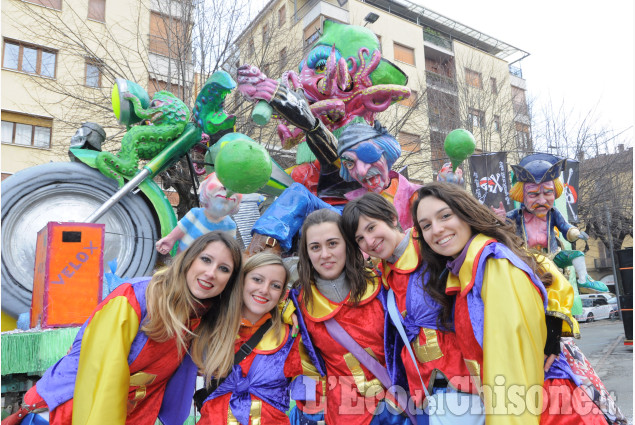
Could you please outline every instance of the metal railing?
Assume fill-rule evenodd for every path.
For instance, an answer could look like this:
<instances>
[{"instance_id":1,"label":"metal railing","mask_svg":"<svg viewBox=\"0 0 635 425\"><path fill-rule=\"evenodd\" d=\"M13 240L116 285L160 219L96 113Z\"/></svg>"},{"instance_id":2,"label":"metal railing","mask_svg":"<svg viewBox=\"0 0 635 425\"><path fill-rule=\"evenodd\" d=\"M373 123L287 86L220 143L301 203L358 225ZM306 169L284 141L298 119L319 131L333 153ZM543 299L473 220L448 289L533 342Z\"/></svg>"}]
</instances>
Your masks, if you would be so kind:
<instances>
[{"instance_id":1,"label":"metal railing","mask_svg":"<svg viewBox=\"0 0 635 425\"><path fill-rule=\"evenodd\" d=\"M426 84L433 87L446 90L453 92L457 92L457 84L455 80L451 78L435 73L436 72L426 70Z\"/></svg>"},{"instance_id":2,"label":"metal railing","mask_svg":"<svg viewBox=\"0 0 635 425\"><path fill-rule=\"evenodd\" d=\"M424 30L423 33L423 37L424 41L427 41L433 44L448 50L452 50L452 42L450 39L440 36L429 33Z\"/></svg>"},{"instance_id":3,"label":"metal railing","mask_svg":"<svg viewBox=\"0 0 635 425\"><path fill-rule=\"evenodd\" d=\"M522 70L521 68L510 65L509 66L509 70L510 74L523 79Z\"/></svg>"}]
</instances>

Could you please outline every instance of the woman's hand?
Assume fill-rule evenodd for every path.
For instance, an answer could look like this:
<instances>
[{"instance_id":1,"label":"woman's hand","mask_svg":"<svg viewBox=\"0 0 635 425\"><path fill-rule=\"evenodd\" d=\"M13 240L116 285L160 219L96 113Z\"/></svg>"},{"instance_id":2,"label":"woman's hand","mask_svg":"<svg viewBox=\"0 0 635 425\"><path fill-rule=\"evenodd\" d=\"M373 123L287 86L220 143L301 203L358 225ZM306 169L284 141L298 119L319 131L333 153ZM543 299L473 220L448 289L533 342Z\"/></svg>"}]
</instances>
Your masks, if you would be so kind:
<instances>
[{"instance_id":1,"label":"woman's hand","mask_svg":"<svg viewBox=\"0 0 635 425\"><path fill-rule=\"evenodd\" d=\"M545 360L544 366L544 370L545 374L551 367L555 360L558 356L558 354L552 354L548 356L546 355L544 356Z\"/></svg>"}]
</instances>

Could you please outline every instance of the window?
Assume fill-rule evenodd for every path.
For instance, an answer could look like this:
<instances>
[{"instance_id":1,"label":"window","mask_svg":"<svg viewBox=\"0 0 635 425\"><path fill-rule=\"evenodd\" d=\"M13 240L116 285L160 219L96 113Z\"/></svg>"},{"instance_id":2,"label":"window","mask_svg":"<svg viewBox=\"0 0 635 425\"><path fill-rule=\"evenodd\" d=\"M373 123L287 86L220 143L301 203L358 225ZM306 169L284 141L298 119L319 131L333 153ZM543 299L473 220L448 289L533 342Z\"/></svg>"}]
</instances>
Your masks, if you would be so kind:
<instances>
[{"instance_id":1,"label":"window","mask_svg":"<svg viewBox=\"0 0 635 425\"><path fill-rule=\"evenodd\" d=\"M515 123L516 133L516 138L517 144L519 149L523 151L531 151L532 147L530 135L529 126L521 123Z\"/></svg>"},{"instance_id":2,"label":"window","mask_svg":"<svg viewBox=\"0 0 635 425\"><path fill-rule=\"evenodd\" d=\"M2 143L50 149L52 124L53 120L49 118L44 118L23 114L5 111L2 111Z\"/></svg>"},{"instance_id":3,"label":"window","mask_svg":"<svg viewBox=\"0 0 635 425\"><path fill-rule=\"evenodd\" d=\"M281 68L285 67L287 60L287 50L285 46L280 52L280 66Z\"/></svg>"},{"instance_id":4,"label":"window","mask_svg":"<svg viewBox=\"0 0 635 425\"><path fill-rule=\"evenodd\" d=\"M528 114L528 109L526 101L525 90L514 86L512 86L512 100L514 113L521 114Z\"/></svg>"},{"instance_id":5,"label":"window","mask_svg":"<svg viewBox=\"0 0 635 425\"><path fill-rule=\"evenodd\" d=\"M270 25L266 24L262 27L262 41L264 45L269 39L270 34L269 33L269 26Z\"/></svg>"},{"instance_id":6,"label":"window","mask_svg":"<svg viewBox=\"0 0 635 425\"><path fill-rule=\"evenodd\" d=\"M494 131L499 132L500 134L501 130L500 118L498 115L494 115L493 122L493 127Z\"/></svg>"},{"instance_id":7,"label":"window","mask_svg":"<svg viewBox=\"0 0 635 425\"><path fill-rule=\"evenodd\" d=\"M394 44L394 57L396 61L398 61L409 64L415 66L414 49L395 43Z\"/></svg>"},{"instance_id":8,"label":"window","mask_svg":"<svg viewBox=\"0 0 635 425\"><path fill-rule=\"evenodd\" d=\"M98 88L101 87L101 67L98 61L92 60L87 60L85 68L86 68L85 77L85 85L88 87Z\"/></svg>"},{"instance_id":9,"label":"window","mask_svg":"<svg viewBox=\"0 0 635 425\"><path fill-rule=\"evenodd\" d=\"M164 91L168 91L174 94L181 99L182 93L181 86L175 83L171 83L169 89L166 81L155 79L157 78L150 78L148 85L148 94L151 99L156 92L164 90Z\"/></svg>"},{"instance_id":10,"label":"window","mask_svg":"<svg viewBox=\"0 0 635 425\"><path fill-rule=\"evenodd\" d=\"M322 16L321 15L304 28L304 40L305 46L309 46L313 44L320 36L321 22Z\"/></svg>"},{"instance_id":11,"label":"window","mask_svg":"<svg viewBox=\"0 0 635 425\"><path fill-rule=\"evenodd\" d=\"M61 8L62 0L28 0L29 4L30 3L38 4L43 6L52 8L57 10L61 10Z\"/></svg>"},{"instance_id":12,"label":"window","mask_svg":"<svg viewBox=\"0 0 635 425\"><path fill-rule=\"evenodd\" d=\"M253 39L251 39L248 44L248 55L249 57L253 57L255 54L255 47Z\"/></svg>"},{"instance_id":13,"label":"window","mask_svg":"<svg viewBox=\"0 0 635 425\"><path fill-rule=\"evenodd\" d=\"M89 0L88 7L88 18L101 22L105 22L105 0Z\"/></svg>"},{"instance_id":14,"label":"window","mask_svg":"<svg viewBox=\"0 0 635 425\"><path fill-rule=\"evenodd\" d=\"M468 112L468 125L472 128L484 128L485 126L484 112L482 111L470 108Z\"/></svg>"},{"instance_id":15,"label":"window","mask_svg":"<svg viewBox=\"0 0 635 425\"><path fill-rule=\"evenodd\" d=\"M474 87L482 89L483 87L481 74L475 71L466 68L465 71L466 83L471 86Z\"/></svg>"},{"instance_id":16,"label":"window","mask_svg":"<svg viewBox=\"0 0 635 425\"><path fill-rule=\"evenodd\" d=\"M421 148L421 142L419 136L412 134L404 132L399 132L397 138L401 146L402 150L410 152L419 152Z\"/></svg>"},{"instance_id":17,"label":"window","mask_svg":"<svg viewBox=\"0 0 635 425\"><path fill-rule=\"evenodd\" d=\"M151 12L150 19L150 24L149 47L150 52L166 56L179 57L179 48L184 48L180 44L179 39L183 40L185 35L183 24L180 20L172 16L163 15L155 12Z\"/></svg>"},{"instance_id":18,"label":"window","mask_svg":"<svg viewBox=\"0 0 635 425\"><path fill-rule=\"evenodd\" d=\"M400 104L405 106L410 107L416 106L418 94L416 90L411 90L411 94L409 98L404 99L398 102Z\"/></svg>"},{"instance_id":19,"label":"window","mask_svg":"<svg viewBox=\"0 0 635 425\"><path fill-rule=\"evenodd\" d=\"M31 45L5 40L4 45L3 68L16 70L39 75L46 77L55 78L56 62L57 53L39 46Z\"/></svg>"},{"instance_id":20,"label":"window","mask_svg":"<svg viewBox=\"0 0 635 425\"><path fill-rule=\"evenodd\" d=\"M493 94L498 94L498 90L496 78L492 77L490 79L491 86L491 90Z\"/></svg>"},{"instance_id":21,"label":"window","mask_svg":"<svg viewBox=\"0 0 635 425\"><path fill-rule=\"evenodd\" d=\"M434 131L430 135L430 150L431 166L434 173L438 172L444 164L447 157L444 148L444 141L446 134Z\"/></svg>"},{"instance_id":22,"label":"window","mask_svg":"<svg viewBox=\"0 0 635 425\"><path fill-rule=\"evenodd\" d=\"M278 21L279 27L281 27L285 24L286 20L286 5L283 5L278 11Z\"/></svg>"}]
</instances>

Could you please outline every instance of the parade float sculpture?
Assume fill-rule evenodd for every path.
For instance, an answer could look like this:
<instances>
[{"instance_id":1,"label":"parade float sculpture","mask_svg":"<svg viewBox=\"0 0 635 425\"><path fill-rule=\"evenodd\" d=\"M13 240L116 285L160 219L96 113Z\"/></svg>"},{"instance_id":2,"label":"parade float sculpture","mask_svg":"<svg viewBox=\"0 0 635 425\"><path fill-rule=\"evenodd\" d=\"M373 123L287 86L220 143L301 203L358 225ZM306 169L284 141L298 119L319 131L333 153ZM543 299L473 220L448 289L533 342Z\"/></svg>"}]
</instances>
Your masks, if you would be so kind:
<instances>
[{"instance_id":1,"label":"parade float sculpture","mask_svg":"<svg viewBox=\"0 0 635 425\"><path fill-rule=\"evenodd\" d=\"M566 163L566 159L562 159L550 154L539 153L527 156L521 160L518 165L511 165L514 173L515 182L510 192L510 197L516 201L521 203L521 207L508 212L506 216L516 223L519 235L523 237L528 247L547 253L561 269L573 265L577 276L578 287L604 292L609 291L605 284L594 280L588 275L582 252L577 250L562 250L558 244L557 234L560 233L568 242L573 242L579 239L588 240L588 235L568 222L554 206L555 201L562 193L564 188L560 175ZM498 215L505 216L504 208L494 209Z\"/></svg>"},{"instance_id":2,"label":"parade float sculpture","mask_svg":"<svg viewBox=\"0 0 635 425\"><path fill-rule=\"evenodd\" d=\"M457 184L464 187L465 182L463 178L463 170L458 167L463 161L473 154L476 144L475 139L471 132L464 129L456 129L448 133L444 142L444 150L451 162L444 164L437 174L437 180L439 181Z\"/></svg>"},{"instance_id":3,"label":"parade float sculpture","mask_svg":"<svg viewBox=\"0 0 635 425\"><path fill-rule=\"evenodd\" d=\"M317 159L317 189L313 192L298 184L285 191L255 224L250 252L257 252L266 247L290 249L293 238L306 215L314 209L333 206L338 207L370 190L384 195L403 207L403 218L409 228L408 201L417 187L389 169L401 153L400 145L375 119L376 114L387 109L392 103L408 97L411 91L404 85L408 80L401 70L381 57L378 38L366 28L325 21L323 34L299 66L300 74L291 71L284 73L280 81L269 78L256 67L247 65L238 69L238 89L248 100L264 100L271 106L282 123L278 125L278 132L286 148L304 136L309 147ZM289 124L297 127L293 131L288 128Z\"/></svg>"},{"instance_id":4,"label":"parade float sculpture","mask_svg":"<svg viewBox=\"0 0 635 425\"><path fill-rule=\"evenodd\" d=\"M261 81L252 80L253 87L243 87L243 94L249 99L255 100L262 99L270 104L274 93L278 99L296 104L305 101L310 105L301 112L299 110L292 114L284 113L274 107L276 116L280 122L277 129L283 147L289 149L306 139L310 150L302 142L298 147L297 162L299 166L291 172L295 181L300 181L308 187L316 186L332 169L324 170L325 160L316 150L315 137L307 137L307 130L321 131L315 126L319 123L337 137L344 126L352 122L365 122L373 126L376 114L385 110L393 103L410 97L410 89L406 87L407 77L399 68L381 56L379 41L372 31L363 27L347 25L325 20L322 35L299 65L298 71L285 71L279 80L271 79L253 68L253 76ZM298 116L299 113L312 115L305 120ZM337 145L336 141L331 143L334 152ZM344 185L343 189L354 187ZM319 191L312 187L314 194Z\"/></svg>"},{"instance_id":5,"label":"parade float sculpture","mask_svg":"<svg viewBox=\"0 0 635 425\"><path fill-rule=\"evenodd\" d=\"M119 122L129 127L119 156L101 153L101 142L106 135L102 128L94 123L84 124L72 139L69 151L72 162L52 162L23 170L2 181L2 312L15 319L20 314L29 310L32 294L36 233L50 221L99 222L105 224L107 229L104 244L104 264L117 258L117 275L130 277L147 275L153 270L157 257L155 242L172 231L177 223L173 208L161 188L153 181L154 177L175 163L201 141L201 130L197 124L188 122L189 112L181 101L166 94L156 95L153 105L145 90L131 81L117 79L112 91L113 109ZM235 119L222 111L223 99L236 85L227 72L219 71L211 76L203 87L199 98L204 96L208 107L195 109L199 113L198 121L214 124L207 131L232 126ZM134 157L138 151L126 158L123 153L140 149L143 157L151 151L158 153L138 170ZM127 171L124 175L106 164L110 160L116 161L125 160ZM154 125L133 125L148 118ZM123 180L131 179L123 188L118 188Z\"/></svg>"},{"instance_id":6,"label":"parade float sculpture","mask_svg":"<svg viewBox=\"0 0 635 425\"><path fill-rule=\"evenodd\" d=\"M213 172L201 183L199 197L201 207L192 209L182 218L171 232L156 243L156 248L159 253L167 255L178 241L178 253L185 249L198 237L215 230L224 231L234 238L236 234L236 224L229 215L237 212L242 198L241 194L230 194L218 179Z\"/></svg>"},{"instance_id":7,"label":"parade float sculpture","mask_svg":"<svg viewBox=\"0 0 635 425\"><path fill-rule=\"evenodd\" d=\"M144 124L135 126L128 130L121 141L121 149L116 155L109 152L101 152L97 158L97 168L106 176L116 180L121 188L124 184L124 178L130 180L138 171L138 165L139 159L149 160L153 158L169 144L182 134L190 117L190 111L184 102L168 91L158 91L153 97L148 107L144 108L139 98L131 93L124 94L123 98L131 102L136 116L144 120Z\"/></svg>"}]
</instances>

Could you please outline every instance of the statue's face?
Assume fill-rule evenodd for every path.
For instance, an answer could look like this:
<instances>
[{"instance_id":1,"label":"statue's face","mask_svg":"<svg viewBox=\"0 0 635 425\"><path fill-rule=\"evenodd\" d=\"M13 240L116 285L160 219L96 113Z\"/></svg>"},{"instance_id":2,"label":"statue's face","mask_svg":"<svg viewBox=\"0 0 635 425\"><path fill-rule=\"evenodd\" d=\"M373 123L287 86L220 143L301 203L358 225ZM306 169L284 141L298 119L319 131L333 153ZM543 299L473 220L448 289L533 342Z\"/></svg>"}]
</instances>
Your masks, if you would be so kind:
<instances>
[{"instance_id":1,"label":"statue's face","mask_svg":"<svg viewBox=\"0 0 635 425\"><path fill-rule=\"evenodd\" d=\"M205 190L207 195L205 200L202 204L208 214L217 219L219 219L232 213L238 206L242 198L242 194L232 194L231 196L227 196L227 191L226 189L214 174L213 177L209 177L201 188L201 190Z\"/></svg>"},{"instance_id":2,"label":"statue's face","mask_svg":"<svg viewBox=\"0 0 635 425\"><path fill-rule=\"evenodd\" d=\"M92 131L89 127L82 126L76 131L75 135L71 137L70 147L73 148L79 147L83 147L88 138Z\"/></svg>"},{"instance_id":3,"label":"statue's face","mask_svg":"<svg viewBox=\"0 0 635 425\"><path fill-rule=\"evenodd\" d=\"M550 209L552 209L555 201L555 185L553 181L537 184L525 183L524 188L524 204L529 211L540 218L545 217Z\"/></svg>"},{"instance_id":4,"label":"statue's face","mask_svg":"<svg viewBox=\"0 0 635 425\"><path fill-rule=\"evenodd\" d=\"M371 140L367 140L356 144L341 154L341 159L342 167L346 167L352 178L359 182L363 187L372 192L379 193L388 187L390 183L389 173L390 169L388 166L383 150L375 143Z\"/></svg>"}]
</instances>

